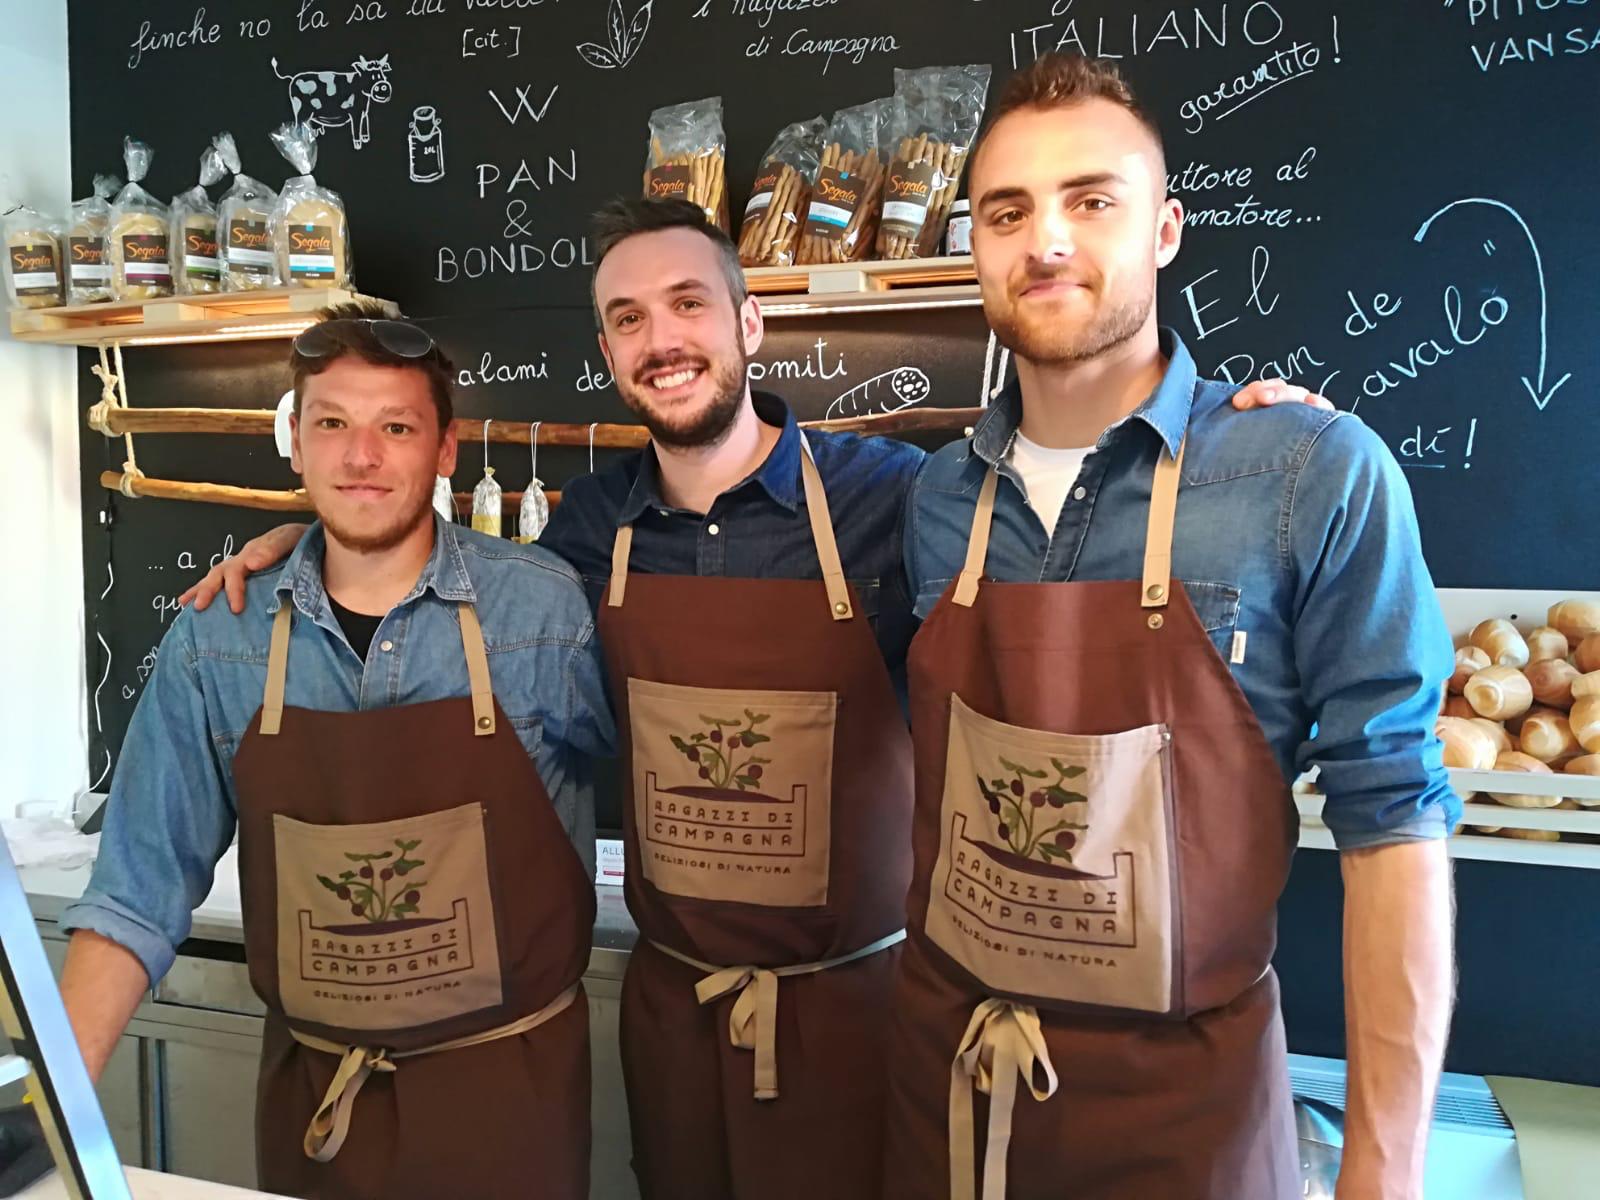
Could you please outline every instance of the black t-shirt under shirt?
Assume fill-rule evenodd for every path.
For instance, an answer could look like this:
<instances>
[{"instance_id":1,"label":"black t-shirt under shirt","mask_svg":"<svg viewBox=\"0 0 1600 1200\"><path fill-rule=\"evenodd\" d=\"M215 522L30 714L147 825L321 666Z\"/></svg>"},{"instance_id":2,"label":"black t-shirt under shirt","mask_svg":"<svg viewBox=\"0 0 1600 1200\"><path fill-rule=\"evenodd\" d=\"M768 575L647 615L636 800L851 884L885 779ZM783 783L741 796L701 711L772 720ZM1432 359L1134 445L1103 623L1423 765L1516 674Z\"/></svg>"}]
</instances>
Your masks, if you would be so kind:
<instances>
[{"instance_id":1,"label":"black t-shirt under shirt","mask_svg":"<svg viewBox=\"0 0 1600 1200\"><path fill-rule=\"evenodd\" d=\"M386 614L372 615L355 612L341 605L330 594L328 598L332 611L351 646L360 657L365 661L373 638Z\"/></svg>"}]
</instances>

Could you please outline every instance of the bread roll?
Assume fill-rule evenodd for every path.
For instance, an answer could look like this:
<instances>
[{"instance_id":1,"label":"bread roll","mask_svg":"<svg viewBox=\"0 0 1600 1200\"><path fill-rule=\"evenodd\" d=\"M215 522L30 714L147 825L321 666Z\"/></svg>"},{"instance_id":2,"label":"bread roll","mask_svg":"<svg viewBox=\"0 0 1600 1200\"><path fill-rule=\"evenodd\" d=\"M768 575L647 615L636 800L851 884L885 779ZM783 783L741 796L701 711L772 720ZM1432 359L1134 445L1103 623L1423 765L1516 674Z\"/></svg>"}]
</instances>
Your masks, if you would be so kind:
<instances>
[{"instance_id":1,"label":"bread roll","mask_svg":"<svg viewBox=\"0 0 1600 1200\"><path fill-rule=\"evenodd\" d=\"M1562 841L1561 832L1555 830L1506 828L1501 831L1501 836L1520 840L1551 843Z\"/></svg>"},{"instance_id":2,"label":"bread roll","mask_svg":"<svg viewBox=\"0 0 1600 1200\"><path fill-rule=\"evenodd\" d=\"M1564 634L1550 626L1540 626L1531 631L1526 637L1531 663L1554 659L1565 659L1570 651L1570 647Z\"/></svg>"},{"instance_id":3,"label":"bread roll","mask_svg":"<svg viewBox=\"0 0 1600 1200\"><path fill-rule=\"evenodd\" d=\"M1529 646L1509 620L1494 618L1481 623L1471 632L1469 643L1486 652L1492 665L1521 668L1529 662Z\"/></svg>"},{"instance_id":4,"label":"bread roll","mask_svg":"<svg viewBox=\"0 0 1600 1200\"><path fill-rule=\"evenodd\" d=\"M1584 750L1593 753L1600 753L1600 696L1588 695L1575 701L1570 716L1571 729Z\"/></svg>"},{"instance_id":5,"label":"bread roll","mask_svg":"<svg viewBox=\"0 0 1600 1200\"><path fill-rule=\"evenodd\" d=\"M1600 634L1591 634L1579 642L1572 656L1578 671L1586 673L1600 670Z\"/></svg>"},{"instance_id":6,"label":"bread roll","mask_svg":"<svg viewBox=\"0 0 1600 1200\"><path fill-rule=\"evenodd\" d=\"M1448 717L1441 717L1436 720L1435 731L1444 747L1444 763L1445 767L1473 770L1487 770L1493 767L1499 753L1495 739L1470 720Z\"/></svg>"},{"instance_id":7,"label":"bread roll","mask_svg":"<svg viewBox=\"0 0 1600 1200\"><path fill-rule=\"evenodd\" d=\"M1469 645L1457 649L1455 653L1455 670L1447 685L1450 693L1458 695L1463 693L1468 679L1479 670L1490 665L1489 655L1482 649L1476 646Z\"/></svg>"},{"instance_id":8,"label":"bread roll","mask_svg":"<svg viewBox=\"0 0 1600 1200\"><path fill-rule=\"evenodd\" d=\"M1588 697L1600 696L1600 669L1580 675L1571 681L1571 691L1574 701Z\"/></svg>"},{"instance_id":9,"label":"bread roll","mask_svg":"<svg viewBox=\"0 0 1600 1200\"><path fill-rule=\"evenodd\" d=\"M1478 715L1476 711L1464 696L1448 696L1440 712L1440 716L1469 719Z\"/></svg>"},{"instance_id":10,"label":"bread roll","mask_svg":"<svg viewBox=\"0 0 1600 1200\"><path fill-rule=\"evenodd\" d=\"M1573 645L1596 633L1600 633L1600 601L1573 598L1557 603L1548 610L1547 623L1562 632Z\"/></svg>"},{"instance_id":11,"label":"bread roll","mask_svg":"<svg viewBox=\"0 0 1600 1200\"><path fill-rule=\"evenodd\" d=\"M1503 665L1492 665L1477 672L1468 679L1465 689L1465 697L1477 715L1494 720L1504 720L1520 716L1533 705L1533 691L1527 676L1515 667Z\"/></svg>"},{"instance_id":12,"label":"bread roll","mask_svg":"<svg viewBox=\"0 0 1600 1200\"><path fill-rule=\"evenodd\" d=\"M1493 769L1499 771L1549 775L1554 773L1547 764L1525 753L1510 751L1499 754ZM1495 802L1514 808L1552 808L1559 804L1561 797L1530 794L1492 792L1488 793Z\"/></svg>"},{"instance_id":13,"label":"bread roll","mask_svg":"<svg viewBox=\"0 0 1600 1200\"><path fill-rule=\"evenodd\" d=\"M1579 754L1580 747L1566 717L1558 714L1541 712L1530 716L1524 721L1520 742L1522 752L1548 764L1560 759L1570 758Z\"/></svg>"},{"instance_id":14,"label":"bread roll","mask_svg":"<svg viewBox=\"0 0 1600 1200\"><path fill-rule=\"evenodd\" d=\"M1495 742L1497 754L1504 751L1518 749L1515 740L1501 723L1475 716L1469 719L1471 723L1481 729Z\"/></svg>"},{"instance_id":15,"label":"bread roll","mask_svg":"<svg viewBox=\"0 0 1600 1200\"><path fill-rule=\"evenodd\" d=\"M1562 767L1563 772L1567 774L1595 777L1600 777L1600 754L1585 754L1568 760ZM1580 806L1590 808L1600 808L1600 799L1581 799L1577 801Z\"/></svg>"},{"instance_id":16,"label":"bread roll","mask_svg":"<svg viewBox=\"0 0 1600 1200\"><path fill-rule=\"evenodd\" d=\"M1572 684L1581 674L1562 657L1531 662L1524 672L1528 679L1536 703L1566 710L1573 704Z\"/></svg>"}]
</instances>

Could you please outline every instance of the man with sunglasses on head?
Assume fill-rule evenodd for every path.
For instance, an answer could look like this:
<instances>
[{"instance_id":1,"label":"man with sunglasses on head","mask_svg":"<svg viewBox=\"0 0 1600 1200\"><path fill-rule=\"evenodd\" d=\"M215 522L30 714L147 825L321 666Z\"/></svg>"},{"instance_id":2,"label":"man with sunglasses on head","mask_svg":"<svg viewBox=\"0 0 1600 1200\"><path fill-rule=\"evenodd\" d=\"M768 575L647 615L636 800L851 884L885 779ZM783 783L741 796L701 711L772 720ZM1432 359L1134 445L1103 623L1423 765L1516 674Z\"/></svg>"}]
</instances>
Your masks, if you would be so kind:
<instances>
[{"instance_id":1,"label":"man with sunglasses on head","mask_svg":"<svg viewBox=\"0 0 1600 1200\"><path fill-rule=\"evenodd\" d=\"M252 984L267 1008L257 1110L258 1171L263 1188L294 1196L581 1200L589 1189L588 1016L580 982L593 939L593 812L585 759L610 753L614 737L590 611L573 569L545 550L475 533L439 520L431 506L435 478L455 468L451 365L426 332L367 303L341 304L294 340L293 463L319 518L285 563L250 579L243 613L183 611L169 630L124 742L91 885L62 921L73 933L61 988L89 1072L98 1078L137 1005L168 970L237 827L245 946Z\"/></svg>"}]
</instances>

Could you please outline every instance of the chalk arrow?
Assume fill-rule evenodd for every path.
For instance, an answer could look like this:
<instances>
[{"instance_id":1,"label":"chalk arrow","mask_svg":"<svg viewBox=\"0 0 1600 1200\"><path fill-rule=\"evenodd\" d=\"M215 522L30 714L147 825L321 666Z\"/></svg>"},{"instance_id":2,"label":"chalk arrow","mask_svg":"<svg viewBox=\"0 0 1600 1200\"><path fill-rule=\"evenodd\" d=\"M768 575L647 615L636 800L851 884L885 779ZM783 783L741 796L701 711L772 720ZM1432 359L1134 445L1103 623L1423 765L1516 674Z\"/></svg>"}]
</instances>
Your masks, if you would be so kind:
<instances>
[{"instance_id":1,"label":"chalk arrow","mask_svg":"<svg viewBox=\"0 0 1600 1200\"><path fill-rule=\"evenodd\" d=\"M1539 347L1539 362L1536 381L1524 375L1521 380L1539 410L1543 411L1553 396L1571 377L1570 373L1564 375L1552 385L1546 388L1548 349L1547 327L1548 309L1547 290L1540 251L1530 229L1520 214L1508 204L1497 200L1485 198L1463 198L1442 207L1423 222L1414 236L1416 242L1421 243L1435 220L1456 207L1474 204L1481 204L1502 210L1515 221L1525 236L1533 254L1540 294Z\"/></svg>"}]
</instances>

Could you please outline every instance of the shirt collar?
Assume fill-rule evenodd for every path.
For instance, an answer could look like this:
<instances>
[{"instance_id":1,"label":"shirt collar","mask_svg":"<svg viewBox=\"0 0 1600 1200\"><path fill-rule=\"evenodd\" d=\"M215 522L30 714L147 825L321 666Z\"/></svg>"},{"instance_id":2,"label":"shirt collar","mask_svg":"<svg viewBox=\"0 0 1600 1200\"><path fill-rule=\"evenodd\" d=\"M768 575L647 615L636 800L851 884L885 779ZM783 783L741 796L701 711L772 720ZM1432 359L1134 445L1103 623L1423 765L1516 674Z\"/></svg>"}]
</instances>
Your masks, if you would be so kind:
<instances>
[{"instance_id":1,"label":"shirt collar","mask_svg":"<svg viewBox=\"0 0 1600 1200\"><path fill-rule=\"evenodd\" d=\"M1137 409L1108 428L1097 443L1097 447L1104 446L1115 431L1130 420L1140 420L1159 434L1171 455L1176 456L1187 427L1197 382L1197 371L1191 355L1174 329L1163 326L1160 330L1160 349L1169 362L1163 379L1152 394ZM1021 421L1022 401L1019 382L1014 378L1002 391L975 429L972 438L973 452L990 465L997 465L1009 451Z\"/></svg>"},{"instance_id":2,"label":"shirt collar","mask_svg":"<svg viewBox=\"0 0 1600 1200\"><path fill-rule=\"evenodd\" d=\"M320 520L310 526L287 560L278 580L269 612L276 613L285 593L291 593L294 605L304 614L314 618L327 598L322 572L326 546L326 530ZM406 604L430 590L444 601L476 603L476 593L466 569L455 526L433 511L435 533L433 549L413 589L400 603Z\"/></svg>"},{"instance_id":3,"label":"shirt collar","mask_svg":"<svg viewBox=\"0 0 1600 1200\"><path fill-rule=\"evenodd\" d=\"M765 423L781 429L779 439L764 462L749 476L724 494L731 494L753 483L760 485L774 502L792 512L798 509L801 485L800 474L801 432L794 416L783 400L773 394L754 392L751 397L757 417ZM663 500L660 489L659 466L654 445L650 444L641 452L638 474L617 517L617 525L633 524L649 507L668 511L671 507Z\"/></svg>"}]
</instances>

